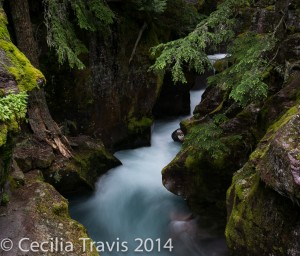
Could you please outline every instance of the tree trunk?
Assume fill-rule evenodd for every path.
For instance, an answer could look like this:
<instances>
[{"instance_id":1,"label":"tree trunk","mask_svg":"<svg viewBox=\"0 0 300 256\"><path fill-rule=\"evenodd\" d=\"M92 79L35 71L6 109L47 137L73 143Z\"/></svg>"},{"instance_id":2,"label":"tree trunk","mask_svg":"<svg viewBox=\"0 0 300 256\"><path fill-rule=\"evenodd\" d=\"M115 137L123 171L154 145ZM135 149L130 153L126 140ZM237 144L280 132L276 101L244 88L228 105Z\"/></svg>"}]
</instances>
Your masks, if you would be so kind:
<instances>
[{"instance_id":1,"label":"tree trunk","mask_svg":"<svg viewBox=\"0 0 300 256\"><path fill-rule=\"evenodd\" d=\"M39 68L38 52L38 48L36 40L35 40L31 22L30 17L28 1L26 0L12 0L14 1L9 1L11 9L13 20L15 33L17 41L17 46L26 56L36 68Z\"/></svg>"},{"instance_id":2,"label":"tree trunk","mask_svg":"<svg viewBox=\"0 0 300 256\"><path fill-rule=\"evenodd\" d=\"M71 150L68 142L65 136L63 136L57 124L52 118L47 105L43 88L39 89L35 89L30 92L29 98L28 111L29 123L34 135L38 140L47 142L53 148L59 151L64 156L68 158L71 157ZM38 46L35 39L30 18L28 0L9 0L18 48L22 51L36 68L39 68L38 51Z\"/></svg>"}]
</instances>

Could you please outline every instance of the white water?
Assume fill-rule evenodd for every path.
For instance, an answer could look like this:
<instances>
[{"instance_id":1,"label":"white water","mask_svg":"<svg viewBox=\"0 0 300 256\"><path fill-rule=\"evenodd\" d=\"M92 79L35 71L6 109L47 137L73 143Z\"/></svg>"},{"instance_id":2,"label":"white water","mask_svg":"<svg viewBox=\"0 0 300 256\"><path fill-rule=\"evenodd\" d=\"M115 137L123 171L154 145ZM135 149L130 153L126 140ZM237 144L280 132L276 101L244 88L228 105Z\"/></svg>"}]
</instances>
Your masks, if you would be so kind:
<instances>
[{"instance_id":1,"label":"white water","mask_svg":"<svg viewBox=\"0 0 300 256\"><path fill-rule=\"evenodd\" d=\"M226 53L217 53L219 54L209 55L207 56L210 61L215 62L216 60L223 59L230 56L230 54Z\"/></svg>"},{"instance_id":2,"label":"white water","mask_svg":"<svg viewBox=\"0 0 300 256\"><path fill-rule=\"evenodd\" d=\"M180 144L172 141L171 134L177 128L183 117L177 119L158 121L154 123L151 144L153 146L117 152L116 157L122 161L123 165L113 169L99 179L96 186L96 192L88 198L78 198L70 201L70 210L71 216L81 222L87 229L91 237L97 242L107 242L111 245L115 241L115 246L110 253L108 246L100 247L100 256L113 255L140 255L165 256L169 255L184 256L218 256L226 254L225 238L215 232L216 226L210 220L191 217L183 199L172 194L165 189L162 184L161 171L176 155L180 148ZM151 252L134 252L140 243L135 238L141 238L145 241L148 237L155 243ZM202 91L191 91L191 111L200 102ZM174 248L170 251L162 248L165 243L171 237ZM147 241L147 249L151 249L151 241ZM198 223L203 224L203 228L198 228ZM160 239L160 247L155 239ZM126 248L120 244L125 241ZM125 253L120 250L127 248ZM120 248L115 247L119 242Z\"/></svg>"}]
</instances>

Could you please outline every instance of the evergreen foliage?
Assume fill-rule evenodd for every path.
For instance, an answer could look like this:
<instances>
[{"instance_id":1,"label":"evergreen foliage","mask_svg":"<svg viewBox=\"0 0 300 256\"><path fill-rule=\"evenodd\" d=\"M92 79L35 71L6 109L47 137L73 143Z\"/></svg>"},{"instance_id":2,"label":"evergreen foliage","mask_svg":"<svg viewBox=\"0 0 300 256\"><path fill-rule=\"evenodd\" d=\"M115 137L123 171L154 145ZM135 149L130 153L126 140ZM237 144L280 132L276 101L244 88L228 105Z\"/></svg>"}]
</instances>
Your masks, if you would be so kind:
<instances>
[{"instance_id":1,"label":"evergreen foliage","mask_svg":"<svg viewBox=\"0 0 300 256\"><path fill-rule=\"evenodd\" d=\"M152 54L157 57L155 64L150 69L157 72L161 72L167 69L171 70L174 82L181 82L186 83L184 72L184 68L193 69L198 73L202 73L208 68L212 68L212 63L208 60L206 52L207 47L216 47L222 43L232 43L229 51L233 65L229 68L216 76L209 79L210 84L215 84L231 92L229 96L242 106L245 106L254 101L259 101L265 98L268 92L268 86L264 82L265 76L272 67L272 62L273 58L269 56L276 44L275 33L269 34L264 34L246 33L234 38L233 25L235 20L234 17L240 7L250 4L250 1L244 0L240 1L236 0L227 0L218 6L218 9L198 24L195 30L185 37L180 39L156 46L152 50Z\"/></svg>"},{"instance_id":2,"label":"evergreen foliage","mask_svg":"<svg viewBox=\"0 0 300 256\"><path fill-rule=\"evenodd\" d=\"M92 0L88 1L82 0L43 0L45 8L45 23L47 27L47 44L55 49L60 63L68 62L71 68L76 67L80 69L84 68L84 65L79 58L80 53L88 52L85 46L78 38L76 34L76 28L71 19L73 11L77 20L78 26L82 29L90 31L103 30L110 24L112 24L114 19L114 14L104 0Z\"/></svg>"},{"instance_id":3,"label":"evergreen foliage","mask_svg":"<svg viewBox=\"0 0 300 256\"><path fill-rule=\"evenodd\" d=\"M182 82L186 83L186 81L183 70L183 66L186 66L190 69L195 69L196 72L203 73L211 64L207 57L206 50L208 46L212 47L216 47L222 43L227 42L234 37L234 33L232 27L234 23L234 13L240 6L249 2L246 0L228 0L220 4L217 10L212 13L206 18L202 20L192 32L185 37L180 39L156 46L151 51L152 55L157 58L155 64L149 69L160 72L170 68L175 82Z\"/></svg>"},{"instance_id":4,"label":"evergreen foliage","mask_svg":"<svg viewBox=\"0 0 300 256\"><path fill-rule=\"evenodd\" d=\"M219 139L223 132L223 130L213 122L205 123L200 125L192 127L191 129L185 138L183 145L183 148L191 147L191 153L199 155L200 154L209 154L212 158L216 159L220 158L224 153L228 153L229 151L228 147L221 141Z\"/></svg>"},{"instance_id":5,"label":"evergreen foliage","mask_svg":"<svg viewBox=\"0 0 300 256\"><path fill-rule=\"evenodd\" d=\"M268 54L275 46L276 42L272 35L268 34L264 35L260 35L252 33L246 33L248 34L243 34L237 37L233 44L229 49L232 57L231 57L234 64L221 73L215 76L209 77L209 83L221 86L225 89L231 91L229 96L241 105L244 106L252 102L261 100L267 97L268 89L268 85L263 81L270 68L273 61L269 59Z\"/></svg>"},{"instance_id":6,"label":"evergreen foliage","mask_svg":"<svg viewBox=\"0 0 300 256\"><path fill-rule=\"evenodd\" d=\"M132 1L138 10L141 11L157 13L163 13L165 10L167 6L167 0L132 0Z\"/></svg>"},{"instance_id":7,"label":"evergreen foliage","mask_svg":"<svg viewBox=\"0 0 300 256\"><path fill-rule=\"evenodd\" d=\"M219 114L214 117L210 122L206 122L192 127L186 136L183 144L183 148L189 148L192 155L196 156L196 158L200 158L205 155L210 157L216 160L223 158L230 153L229 145L243 138L239 135L233 135L225 136L222 127L221 129L221 124L229 120L224 114Z\"/></svg>"}]
</instances>

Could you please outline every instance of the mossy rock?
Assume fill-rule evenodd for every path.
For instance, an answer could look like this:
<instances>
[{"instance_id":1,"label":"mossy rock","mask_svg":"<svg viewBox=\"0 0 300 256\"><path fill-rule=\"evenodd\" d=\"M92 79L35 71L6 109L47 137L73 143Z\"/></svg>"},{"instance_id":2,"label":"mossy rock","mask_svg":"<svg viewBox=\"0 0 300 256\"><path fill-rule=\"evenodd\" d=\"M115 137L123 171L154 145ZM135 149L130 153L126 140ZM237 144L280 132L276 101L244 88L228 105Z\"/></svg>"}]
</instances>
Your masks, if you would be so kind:
<instances>
[{"instance_id":1,"label":"mossy rock","mask_svg":"<svg viewBox=\"0 0 300 256\"><path fill-rule=\"evenodd\" d=\"M101 141L90 138L86 136L80 136L78 137L70 138L70 142L73 147L73 153L74 155L72 159L68 159L61 157L57 157L51 167L44 170L43 171L46 181L53 185L56 189L64 195L81 192L85 190L92 190L98 178L108 170L121 164L119 160L112 155L109 151L107 151Z\"/></svg>"},{"instance_id":2,"label":"mossy rock","mask_svg":"<svg viewBox=\"0 0 300 256\"><path fill-rule=\"evenodd\" d=\"M37 69L32 66L30 62L26 57L12 42L8 31L6 27L8 23L4 10L1 7L0 12L0 47L1 55L5 55L5 59L1 63L2 68L6 70L10 74L13 76L18 85L19 91L30 91L37 87L40 83L40 85L44 83L45 79L42 73Z\"/></svg>"},{"instance_id":3,"label":"mossy rock","mask_svg":"<svg viewBox=\"0 0 300 256\"><path fill-rule=\"evenodd\" d=\"M12 43L7 27L7 23L8 24L6 15L3 9L0 7L0 56L1 60L0 67L0 81L1 97L5 97L7 94L12 93L16 94L19 92L25 92L30 91L35 88L44 83L45 79L42 73L38 69L34 68L24 54L20 52L18 48ZM0 147L6 143L8 134L19 131L20 120L17 121L15 117L10 118L12 119L0 123Z\"/></svg>"},{"instance_id":4,"label":"mossy rock","mask_svg":"<svg viewBox=\"0 0 300 256\"><path fill-rule=\"evenodd\" d=\"M277 193L273 190L265 186L257 174L253 163L249 162L248 164L235 174L232 184L227 193L227 198L228 220L225 233L229 249L232 255L296 255L300 248L298 243L300 231L300 214L299 207Z\"/></svg>"},{"instance_id":5,"label":"mossy rock","mask_svg":"<svg viewBox=\"0 0 300 256\"><path fill-rule=\"evenodd\" d=\"M37 170L25 174L25 185L13 191L10 197L10 203L6 206L0 206L0 222L1 234L12 238L15 245L24 237L29 238L29 241L49 242L53 239L58 238L59 242L63 241L65 247L69 241L73 246L72 252L67 252L56 251L43 253L43 255L65 255L65 253L72 255L99 256L95 247L91 245L92 240L89 238L85 229L81 224L70 218L68 211L68 201L64 198L49 184L44 182L41 173ZM16 255L20 253L19 248L15 246L11 251L12 255ZM87 250L84 252L83 242L79 239L86 239ZM23 246L29 245L24 241Z\"/></svg>"},{"instance_id":6,"label":"mossy rock","mask_svg":"<svg viewBox=\"0 0 300 256\"><path fill-rule=\"evenodd\" d=\"M229 248L232 254L237 255L297 255L300 249L298 241L300 232L300 216L299 206L295 203L299 201L299 192L300 190L298 181L300 164L300 148L298 140L299 136L300 111L299 106L298 80L292 79L290 83L277 94L267 101L268 109L277 102L278 98L282 100L281 104L289 106L282 114L282 109L273 109L279 116L276 121L270 124L264 136L253 153L251 155L246 165L234 175L231 186L227 192L227 201L228 221L226 229L226 236Z\"/></svg>"},{"instance_id":7,"label":"mossy rock","mask_svg":"<svg viewBox=\"0 0 300 256\"><path fill-rule=\"evenodd\" d=\"M154 122L153 118L145 117L141 117L143 118L138 119L134 117L133 117L128 120L128 128L129 132L134 133L141 133L145 130L152 126L153 122Z\"/></svg>"}]
</instances>

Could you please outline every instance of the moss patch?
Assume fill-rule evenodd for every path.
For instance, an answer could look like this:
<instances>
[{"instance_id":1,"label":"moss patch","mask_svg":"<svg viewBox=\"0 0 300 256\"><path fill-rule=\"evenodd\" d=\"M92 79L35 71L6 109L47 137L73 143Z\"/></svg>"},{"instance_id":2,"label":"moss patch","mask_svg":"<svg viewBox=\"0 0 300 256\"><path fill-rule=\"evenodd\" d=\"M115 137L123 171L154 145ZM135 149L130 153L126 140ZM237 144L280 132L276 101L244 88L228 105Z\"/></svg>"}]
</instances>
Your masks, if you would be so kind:
<instances>
[{"instance_id":1,"label":"moss patch","mask_svg":"<svg viewBox=\"0 0 300 256\"><path fill-rule=\"evenodd\" d=\"M153 123L153 118L145 117L143 117L139 119L135 118L137 117L133 117L128 120L128 130L133 133L140 133L144 131L146 129L150 127Z\"/></svg>"},{"instance_id":2,"label":"moss patch","mask_svg":"<svg viewBox=\"0 0 300 256\"><path fill-rule=\"evenodd\" d=\"M6 68L6 70L14 76L19 87L20 91L29 91L37 87L37 82L40 78L45 81L43 74L37 69L32 66L30 62L22 52L20 52L18 48L12 43L6 26L7 22L6 16L3 10L4 9L0 9L0 48L4 51L10 62L10 66L9 64L0 63Z\"/></svg>"},{"instance_id":3,"label":"moss patch","mask_svg":"<svg viewBox=\"0 0 300 256\"><path fill-rule=\"evenodd\" d=\"M0 147L6 143L8 131L7 125L3 124L0 124Z\"/></svg>"},{"instance_id":4,"label":"moss patch","mask_svg":"<svg viewBox=\"0 0 300 256\"><path fill-rule=\"evenodd\" d=\"M227 192L227 204L229 216L225 232L228 246L233 255L294 255L289 253L292 250L298 251L299 229L299 208L286 199L264 185L260 180L253 165L249 163L234 175L232 185Z\"/></svg>"},{"instance_id":5,"label":"moss patch","mask_svg":"<svg viewBox=\"0 0 300 256\"><path fill-rule=\"evenodd\" d=\"M9 203L10 199L8 194L4 192L1 197L0 204L1 205L5 206Z\"/></svg>"}]
</instances>

